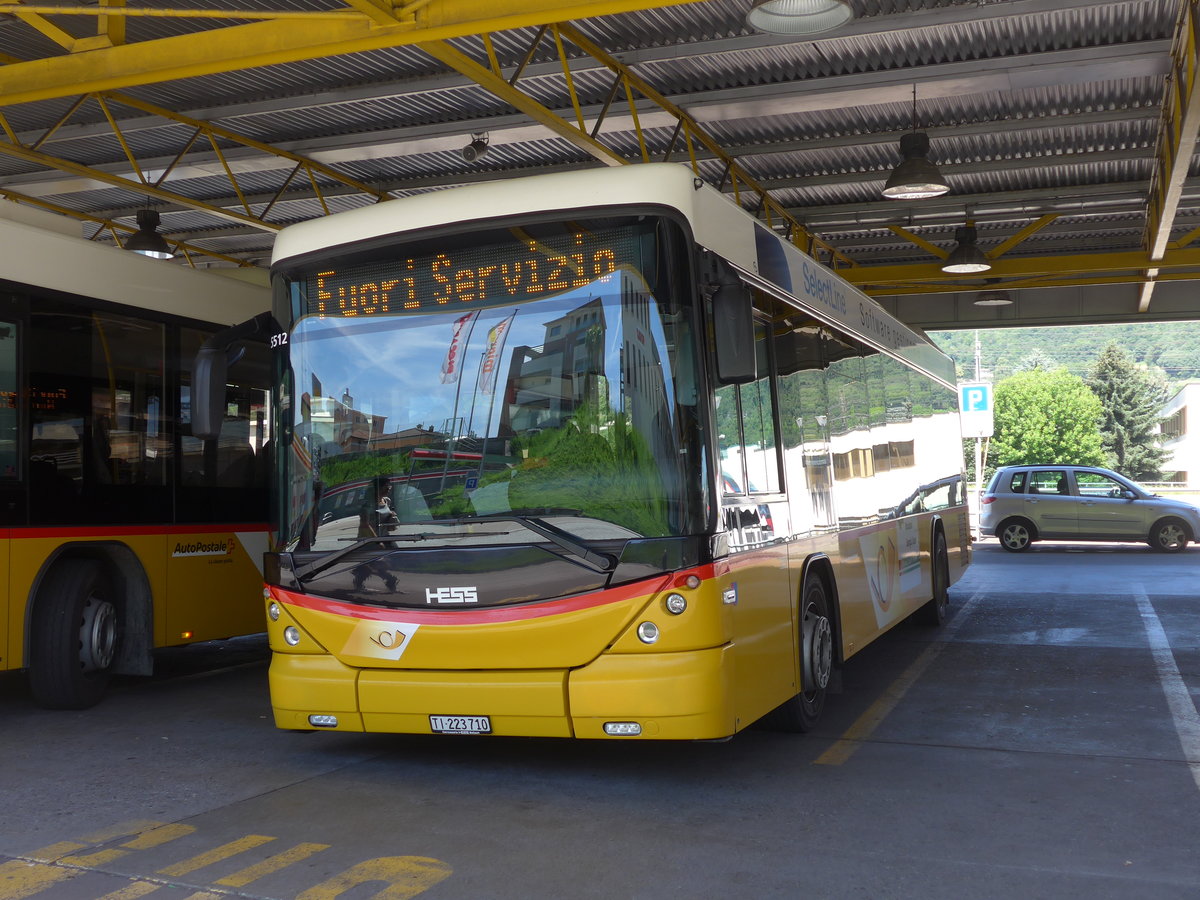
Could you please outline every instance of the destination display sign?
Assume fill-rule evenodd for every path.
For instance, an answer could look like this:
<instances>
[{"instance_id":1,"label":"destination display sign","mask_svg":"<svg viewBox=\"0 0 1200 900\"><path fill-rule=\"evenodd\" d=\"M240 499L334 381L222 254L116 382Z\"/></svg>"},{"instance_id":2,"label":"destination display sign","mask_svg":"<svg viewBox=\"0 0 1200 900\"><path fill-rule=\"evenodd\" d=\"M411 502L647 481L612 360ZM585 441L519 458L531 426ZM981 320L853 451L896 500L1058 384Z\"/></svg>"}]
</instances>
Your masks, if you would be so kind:
<instances>
[{"instance_id":1,"label":"destination display sign","mask_svg":"<svg viewBox=\"0 0 1200 900\"><path fill-rule=\"evenodd\" d=\"M597 282L607 284L619 267L636 263L637 233L624 229L611 229L595 232L582 231L545 238L524 238L501 244L461 248L412 256L398 254L395 258L341 268L327 267L305 278L309 313L321 316L351 317L403 314L437 309L493 306L580 289Z\"/></svg>"}]
</instances>

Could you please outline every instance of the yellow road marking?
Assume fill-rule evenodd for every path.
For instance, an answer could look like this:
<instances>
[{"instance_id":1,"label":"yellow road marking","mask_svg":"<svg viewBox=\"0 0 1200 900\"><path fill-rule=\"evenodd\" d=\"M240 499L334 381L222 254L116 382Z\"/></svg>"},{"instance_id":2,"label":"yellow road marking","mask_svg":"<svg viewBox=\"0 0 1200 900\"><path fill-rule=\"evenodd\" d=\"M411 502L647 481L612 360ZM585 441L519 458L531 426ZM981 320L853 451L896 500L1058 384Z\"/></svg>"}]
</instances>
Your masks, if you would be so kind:
<instances>
[{"instance_id":1,"label":"yellow road marking","mask_svg":"<svg viewBox=\"0 0 1200 900\"><path fill-rule=\"evenodd\" d=\"M214 884L233 887L242 887L260 878L273 873L326 849L330 845L314 843L302 843L288 850L270 857L260 863L246 868L214 882Z\"/></svg>"},{"instance_id":2,"label":"yellow road marking","mask_svg":"<svg viewBox=\"0 0 1200 900\"><path fill-rule=\"evenodd\" d=\"M295 900L332 900L341 896L355 886L372 881L390 882L387 887L371 896L371 900L409 900L451 875L453 870L444 862L431 858L406 856L402 857L386 857L367 860L332 878L303 892Z\"/></svg>"},{"instance_id":3,"label":"yellow road marking","mask_svg":"<svg viewBox=\"0 0 1200 900\"><path fill-rule=\"evenodd\" d=\"M131 850L138 850L151 849L178 838L194 833L197 829L193 826L182 824L165 824L140 834L132 840L125 842L122 846Z\"/></svg>"},{"instance_id":4,"label":"yellow road marking","mask_svg":"<svg viewBox=\"0 0 1200 900\"><path fill-rule=\"evenodd\" d=\"M73 852L87 848L88 844L76 842L65 841L53 844L29 854L28 859L34 861L46 863L52 863Z\"/></svg>"},{"instance_id":5,"label":"yellow road marking","mask_svg":"<svg viewBox=\"0 0 1200 900\"><path fill-rule=\"evenodd\" d=\"M62 868L31 860L17 859L0 865L0 900L20 900L33 895L53 885L79 875L81 870Z\"/></svg>"},{"instance_id":6,"label":"yellow road marking","mask_svg":"<svg viewBox=\"0 0 1200 900\"><path fill-rule=\"evenodd\" d=\"M877 700L844 732L841 738L815 760L816 765L842 765L890 713L908 690L940 652L943 645L939 642L931 645L910 665L908 669L887 688L882 696Z\"/></svg>"},{"instance_id":7,"label":"yellow road marking","mask_svg":"<svg viewBox=\"0 0 1200 900\"><path fill-rule=\"evenodd\" d=\"M163 885L140 881L104 895L96 900L135 900L158 889Z\"/></svg>"},{"instance_id":8,"label":"yellow road marking","mask_svg":"<svg viewBox=\"0 0 1200 900\"><path fill-rule=\"evenodd\" d=\"M158 870L158 874L176 877L184 875L209 865L232 857L253 848L272 841L274 837L258 835L248 835L242 838L162 869Z\"/></svg>"},{"instance_id":9,"label":"yellow road marking","mask_svg":"<svg viewBox=\"0 0 1200 900\"><path fill-rule=\"evenodd\" d=\"M969 614L981 592L976 592L960 609L952 622L943 628L938 640L928 646L918 657L843 734L830 748L814 760L814 764L835 766L844 764L891 712L907 692L953 637Z\"/></svg>"},{"instance_id":10,"label":"yellow road marking","mask_svg":"<svg viewBox=\"0 0 1200 900\"><path fill-rule=\"evenodd\" d=\"M107 861L128 854L131 850L152 848L196 831L193 826L149 823L113 827L90 837L88 843L66 841L53 844L27 855L0 864L0 900L24 900L85 873L98 871L86 864ZM335 900L360 885L381 881L385 886L371 895L371 900L410 900L453 874L451 866L434 858L407 856L374 858L365 861L303 892L296 900ZM302 843L212 883L222 886L196 891L185 900L228 900L234 892L222 888L238 888L330 848L328 844ZM162 875L179 876L232 857L277 839L262 835L249 835L158 871ZM96 900L139 900L165 886L182 887L147 876L133 876L129 882ZM135 835L120 848L95 850L96 843L130 835Z\"/></svg>"},{"instance_id":11,"label":"yellow road marking","mask_svg":"<svg viewBox=\"0 0 1200 900\"><path fill-rule=\"evenodd\" d=\"M132 836L136 838L146 832L162 827L164 823L156 820L133 820L112 825L82 837L81 840L91 844L101 844L122 837Z\"/></svg>"}]
</instances>

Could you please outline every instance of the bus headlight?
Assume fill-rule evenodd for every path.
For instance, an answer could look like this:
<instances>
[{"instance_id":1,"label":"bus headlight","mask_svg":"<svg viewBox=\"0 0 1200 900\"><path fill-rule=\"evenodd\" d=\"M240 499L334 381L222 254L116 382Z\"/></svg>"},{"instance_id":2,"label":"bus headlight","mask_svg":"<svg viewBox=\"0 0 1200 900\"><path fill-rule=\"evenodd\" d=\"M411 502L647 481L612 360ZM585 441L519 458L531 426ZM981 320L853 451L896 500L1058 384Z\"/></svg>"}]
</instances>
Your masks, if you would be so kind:
<instances>
[{"instance_id":1,"label":"bus headlight","mask_svg":"<svg viewBox=\"0 0 1200 900\"><path fill-rule=\"evenodd\" d=\"M268 606L268 610L267 610L269 619L273 622L278 620L281 614L280 606L275 602L271 602Z\"/></svg>"},{"instance_id":2,"label":"bus headlight","mask_svg":"<svg viewBox=\"0 0 1200 900\"><path fill-rule=\"evenodd\" d=\"M637 634L640 640L647 644L652 644L656 642L659 636L659 628L652 622L642 622L637 629Z\"/></svg>"},{"instance_id":3,"label":"bus headlight","mask_svg":"<svg viewBox=\"0 0 1200 900\"><path fill-rule=\"evenodd\" d=\"M289 626L284 629L283 636L285 642L290 646L295 646L299 644L301 639L299 630L293 626Z\"/></svg>"},{"instance_id":4,"label":"bus headlight","mask_svg":"<svg viewBox=\"0 0 1200 900\"><path fill-rule=\"evenodd\" d=\"M681 615L687 608L687 600L683 595L676 593L671 593L665 599L665 607L667 611L673 615Z\"/></svg>"}]
</instances>

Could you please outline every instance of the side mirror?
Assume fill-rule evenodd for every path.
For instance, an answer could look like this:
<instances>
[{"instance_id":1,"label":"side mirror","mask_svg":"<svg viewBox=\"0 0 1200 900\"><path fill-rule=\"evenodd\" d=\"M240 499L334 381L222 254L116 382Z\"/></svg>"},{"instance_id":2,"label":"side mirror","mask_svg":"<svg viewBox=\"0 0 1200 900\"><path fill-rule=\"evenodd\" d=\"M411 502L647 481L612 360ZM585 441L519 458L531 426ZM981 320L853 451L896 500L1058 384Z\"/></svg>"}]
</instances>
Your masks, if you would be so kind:
<instances>
[{"instance_id":1,"label":"side mirror","mask_svg":"<svg viewBox=\"0 0 1200 900\"><path fill-rule=\"evenodd\" d=\"M755 381L757 377L752 301L749 289L733 273L723 274L722 280L712 297L711 303L716 355L717 380L722 384L743 384Z\"/></svg>"},{"instance_id":2,"label":"side mirror","mask_svg":"<svg viewBox=\"0 0 1200 900\"><path fill-rule=\"evenodd\" d=\"M218 331L202 345L195 359L192 372L192 435L203 440L212 440L219 436L224 419L225 390L228 367L244 355L244 349L234 346L237 342L259 333L265 333L274 320L270 313L262 313L250 320Z\"/></svg>"}]
</instances>

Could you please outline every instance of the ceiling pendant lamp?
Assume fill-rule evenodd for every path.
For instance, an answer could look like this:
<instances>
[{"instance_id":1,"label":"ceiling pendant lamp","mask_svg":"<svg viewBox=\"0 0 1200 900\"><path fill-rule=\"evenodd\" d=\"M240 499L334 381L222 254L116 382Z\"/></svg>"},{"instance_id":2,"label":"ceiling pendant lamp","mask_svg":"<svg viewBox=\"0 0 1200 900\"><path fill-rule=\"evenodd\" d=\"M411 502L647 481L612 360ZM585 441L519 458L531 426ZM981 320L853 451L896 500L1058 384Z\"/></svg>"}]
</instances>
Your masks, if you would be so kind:
<instances>
[{"instance_id":1,"label":"ceiling pendant lamp","mask_svg":"<svg viewBox=\"0 0 1200 900\"><path fill-rule=\"evenodd\" d=\"M976 229L971 223L957 229L955 233L956 245L940 267L943 272L954 274L969 274L989 271L993 266L976 244Z\"/></svg>"},{"instance_id":2,"label":"ceiling pendant lamp","mask_svg":"<svg viewBox=\"0 0 1200 900\"><path fill-rule=\"evenodd\" d=\"M855 13L847 0L755 0L746 18L747 24L754 29L769 33L789 35L817 34L841 26L852 19Z\"/></svg>"},{"instance_id":3,"label":"ceiling pendant lamp","mask_svg":"<svg viewBox=\"0 0 1200 900\"><path fill-rule=\"evenodd\" d=\"M1001 280L996 278L985 279L985 283L989 286L987 290L980 292L973 301L974 305L983 307L1012 305L1013 301L1008 291L995 287Z\"/></svg>"},{"instance_id":4,"label":"ceiling pendant lamp","mask_svg":"<svg viewBox=\"0 0 1200 900\"><path fill-rule=\"evenodd\" d=\"M157 211L150 209L137 210L136 218L139 229L124 243L124 249L142 255L157 259L170 259L175 255L163 237L156 230L160 223L160 216Z\"/></svg>"},{"instance_id":5,"label":"ceiling pendant lamp","mask_svg":"<svg viewBox=\"0 0 1200 900\"><path fill-rule=\"evenodd\" d=\"M903 158L889 176L882 193L887 198L904 200L925 199L940 196L948 192L949 187L937 168L928 158L930 143L928 135L917 130L916 96L916 84L913 88L913 131L900 139L900 150Z\"/></svg>"}]
</instances>

